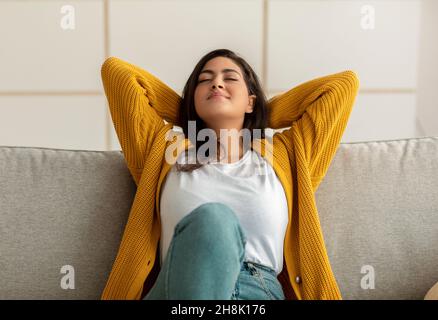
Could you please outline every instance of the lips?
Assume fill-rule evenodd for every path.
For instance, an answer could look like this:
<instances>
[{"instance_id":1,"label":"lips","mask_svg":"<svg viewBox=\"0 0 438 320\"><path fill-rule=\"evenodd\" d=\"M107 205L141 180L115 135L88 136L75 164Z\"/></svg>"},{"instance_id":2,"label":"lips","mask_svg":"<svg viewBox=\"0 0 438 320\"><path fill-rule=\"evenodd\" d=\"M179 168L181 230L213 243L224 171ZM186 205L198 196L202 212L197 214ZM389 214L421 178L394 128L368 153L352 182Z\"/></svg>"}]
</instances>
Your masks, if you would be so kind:
<instances>
[{"instance_id":1,"label":"lips","mask_svg":"<svg viewBox=\"0 0 438 320\"><path fill-rule=\"evenodd\" d=\"M222 94L218 93L214 93L210 95L208 99L212 99L211 98L220 96L228 99L229 98L225 96Z\"/></svg>"}]
</instances>

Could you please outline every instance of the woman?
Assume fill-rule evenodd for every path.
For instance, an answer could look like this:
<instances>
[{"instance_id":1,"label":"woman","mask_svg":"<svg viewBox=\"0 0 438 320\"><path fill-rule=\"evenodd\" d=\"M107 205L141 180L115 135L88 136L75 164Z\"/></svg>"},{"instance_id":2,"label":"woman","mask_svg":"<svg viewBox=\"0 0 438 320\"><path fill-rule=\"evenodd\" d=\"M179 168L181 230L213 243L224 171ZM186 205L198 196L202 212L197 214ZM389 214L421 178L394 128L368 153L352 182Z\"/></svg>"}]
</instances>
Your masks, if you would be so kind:
<instances>
[{"instance_id":1,"label":"woman","mask_svg":"<svg viewBox=\"0 0 438 320\"><path fill-rule=\"evenodd\" d=\"M108 299L342 299L330 266L323 239L315 203L314 192L324 176L339 144L357 94L359 82L354 72L346 71L311 80L267 101L260 86L257 76L245 60L228 50L220 49L208 53L199 61L184 87L182 99L170 88L150 73L124 61L113 57L106 60L102 68L102 78L115 128L129 169L138 188L121 244L102 297ZM268 127L275 129L291 126L289 130L275 133L271 144L262 131ZM174 124L182 128L184 135L169 135ZM200 134L206 128L215 143L205 141ZM176 144L177 155L169 160L169 149L173 155ZM223 130L240 134L221 135Z\"/></svg>"}]
</instances>

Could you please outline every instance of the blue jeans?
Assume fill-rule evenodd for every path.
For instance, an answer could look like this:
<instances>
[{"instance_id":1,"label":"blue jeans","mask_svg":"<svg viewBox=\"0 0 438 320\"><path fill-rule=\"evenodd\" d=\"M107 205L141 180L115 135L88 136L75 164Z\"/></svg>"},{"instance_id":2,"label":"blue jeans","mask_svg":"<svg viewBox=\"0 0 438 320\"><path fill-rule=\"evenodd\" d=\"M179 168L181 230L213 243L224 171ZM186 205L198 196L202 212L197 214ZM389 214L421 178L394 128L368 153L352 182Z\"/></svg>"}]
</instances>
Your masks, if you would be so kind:
<instances>
[{"instance_id":1,"label":"blue jeans","mask_svg":"<svg viewBox=\"0 0 438 320\"><path fill-rule=\"evenodd\" d=\"M144 299L151 300L284 300L285 298L281 285L276 276L275 271L266 266L244 260L246 239L237 217L231 208L221 203L212 202L200 205L182 219L175 227L174 234L162 266L155 283Z\"/></svg>"}]
</instances>

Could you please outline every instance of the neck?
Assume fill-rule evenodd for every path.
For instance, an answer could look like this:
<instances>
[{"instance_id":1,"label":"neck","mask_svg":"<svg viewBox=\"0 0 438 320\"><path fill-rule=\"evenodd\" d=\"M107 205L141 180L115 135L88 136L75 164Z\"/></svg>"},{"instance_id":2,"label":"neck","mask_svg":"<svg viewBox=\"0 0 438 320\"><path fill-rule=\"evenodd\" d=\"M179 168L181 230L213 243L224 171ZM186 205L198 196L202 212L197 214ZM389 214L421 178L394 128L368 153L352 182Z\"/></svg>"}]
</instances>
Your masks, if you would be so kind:
<instances>
[{"instance_id":1,"label":"neck","mask_svg":"<svg viewBox=\"0 0 438 320\"><path fill-rule=\"evenodd\" d=\"M244 153L242 139L238 133L235 134L230 134L227 136L223 136L222 139L218 138L217 149L217 161L224 163L231 163L239 161L243 156L243 151Z\"/></svg>"}]
</instances>

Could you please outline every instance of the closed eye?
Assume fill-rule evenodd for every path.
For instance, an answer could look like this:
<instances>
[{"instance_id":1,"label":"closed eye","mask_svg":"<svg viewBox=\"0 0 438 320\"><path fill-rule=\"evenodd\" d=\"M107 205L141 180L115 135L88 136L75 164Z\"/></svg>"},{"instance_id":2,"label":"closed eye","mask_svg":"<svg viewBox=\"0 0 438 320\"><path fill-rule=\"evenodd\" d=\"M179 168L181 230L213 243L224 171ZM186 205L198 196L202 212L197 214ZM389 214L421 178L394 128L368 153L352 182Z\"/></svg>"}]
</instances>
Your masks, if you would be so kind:
<instances>
[{"instance_id":1,"label":"closed eye","mask_svg":"<svg viewBox=\"0 0 438 320\"><path fill-rule=\"evenodd\" d=\"M211 79L206 79L202 80L199 80L198 83L199 83L210 80ZM226 80L239 81L236 79L228 78L224 79Z\"/></svg>"}]
</instances>

